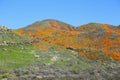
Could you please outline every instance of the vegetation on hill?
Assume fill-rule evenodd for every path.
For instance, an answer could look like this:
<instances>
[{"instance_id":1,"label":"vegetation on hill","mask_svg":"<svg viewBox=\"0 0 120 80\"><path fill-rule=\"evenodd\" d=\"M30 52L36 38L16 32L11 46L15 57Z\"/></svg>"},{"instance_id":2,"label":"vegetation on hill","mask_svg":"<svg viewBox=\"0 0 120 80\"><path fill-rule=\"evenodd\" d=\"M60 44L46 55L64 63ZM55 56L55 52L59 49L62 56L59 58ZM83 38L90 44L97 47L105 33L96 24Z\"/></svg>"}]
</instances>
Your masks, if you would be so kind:
<instances>
[{"instance_id":1,"label":"vegetation on hill","mask_svg":"<svg viewBox=\"0 0 120 80\"><path fill-rule=\"evenodd\" d=\"M33 23L33 24L28 26L24 28L19 29L14 31L16 33L23 36L28 36L34 39L39 39L41 41L45 41L51 44L53 44L61 46L64 48L71 49L77 51L81 54L80 50L83 49L86 51L82 51L88 53L89 56L89 50L96 52L101 52L101 53L106 55L110 57L115 60L120 60L120 48L119 50L120 44L120 30L116 27L111 25L105 24L95 23L91 23L80 26L76 28L73 28L73 26L71 26L62 22L55 20L44 20L42 21ZM95 53L91 54L94 55L91 57L99 57L100 55L98 53L94 54ZM97 55L99 56L96 56Z\"/></svg>"},{"instance_id":2,"label":"vegetation on hill","mask_svg":"<svg viewBox=\"0 0 120 80\"><path fill-rule=\"evenodd\" d=\"M23 39L22 37L18 35L13 33L12 30L5 30L0 28L0 42L5 42L3 41L10 42L18 42L27 40L29 39L24 37Z\"/></svg>"},{"instance_id":3,"label":"vegetation on hill","mask_svg":"<svg viewBox=\"0 0 120 80\"><path fill-rule=\"evenodd\" d=\"M21 67L29 64L35 60L35 58L33 54L31 54L31 51L35 49L33 47L29 45L30 46L26 45L15 45L13 46L1 46L0 49L0 72L7 70L9 70Z\"/></svg>"},{"instance_id":4,"label":"vegetation on hill","mask_svg":"<svg viewBox=\"0 0 120 80\"><path fill-rule=\"evenodd\" d=\"M31 40L28 38L22 37L18 35L13 33L12 30L8 29L7 27L1 26L0 27L0 72L6 70L6 69L8 70L16 68L21 66L26 65L30 63L34 60L34 56L31 54L30 54L32 50L36 49L30 45L26 44L28 45L24 44L24 42L28 42Z\"/></svg>"},{"instance_id":5,"label":"vegetation on hill","mask_svg":"<svg viewBox=\"0 0 120 80\"><path fill-rule=\"evenodd\" d=\"M38 21L36 22L23 28L15 30L11 30L3 26L0 27L0 75L0 79L17 80L37 80L42 79L61 80L90 80L88 79L94 80L101 79L107 80L111 79L118 80L120 71L119 69L120 67L120 62L119 64L120 58L120 29L117 27L110 25L107 24L93 23L86 24L75 28L75 27L60 21L51 19L46 19L48 20Z\"/></svg>"}]
</instances>

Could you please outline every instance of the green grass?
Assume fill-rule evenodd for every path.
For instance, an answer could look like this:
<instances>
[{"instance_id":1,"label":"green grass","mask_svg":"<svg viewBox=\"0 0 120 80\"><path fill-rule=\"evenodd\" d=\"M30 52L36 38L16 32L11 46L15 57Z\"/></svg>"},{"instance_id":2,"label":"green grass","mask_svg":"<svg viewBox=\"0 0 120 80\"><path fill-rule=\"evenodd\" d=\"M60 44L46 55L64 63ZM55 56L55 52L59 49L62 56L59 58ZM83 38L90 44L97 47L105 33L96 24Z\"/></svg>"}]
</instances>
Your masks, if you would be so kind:
<instances>
[{"instance_id":1,"label":"green grass","mask_svg":"<svg viewBox=\"0 0 120 80\"><path fill-rule=\"evenodd\" d=\"M28 64L32 62L35 58L33 54L31 54L31 51L35 49L31 46L29 45L10 45L12 46L8 45L10 46L0 46L0 71L15 69L16 68L21 67ZM31 39L23 37L22 37L18 35L13 33L12 31L0 30L0 44L4 42L4 41L8 42L12 42L16 43L19 42L28 41Z\"/></svg>"},{"instance_id":2,"label":"green grass","mask_svg":"<svg viewBox=\"0 0 120 80\"><path fill-rule=\"evenodd\" d=\"M34 57L32 53L31 55L31 50L35 49L31 46L23 45L17 45L15 46L1 46L0 49L0 71L3 70L7 70L14 69L20 67L21 67L30 63L34 61L35 57Z\"/></svg>"},{"instance_id":3,"label":"green grass","mask_svg":"<svg viewBox=\"0 0 120 80\"><path fill-rule=\"evenodd\" d=\"M87 69L92 68L98 65L93 63L91 61L85 57L81 55L76 52L69 50L64 49L60 51L58 51L54 50L49 52L44 52L40 51L36 52L36 55L40 56L38 58L38 63L43 64L44 64L49 67L51 66L55 68L61 69L65 70L64 69L71 71L69 70L74 71L78 70L76 71L78 71Z\"/></svg>"}]
</instances>

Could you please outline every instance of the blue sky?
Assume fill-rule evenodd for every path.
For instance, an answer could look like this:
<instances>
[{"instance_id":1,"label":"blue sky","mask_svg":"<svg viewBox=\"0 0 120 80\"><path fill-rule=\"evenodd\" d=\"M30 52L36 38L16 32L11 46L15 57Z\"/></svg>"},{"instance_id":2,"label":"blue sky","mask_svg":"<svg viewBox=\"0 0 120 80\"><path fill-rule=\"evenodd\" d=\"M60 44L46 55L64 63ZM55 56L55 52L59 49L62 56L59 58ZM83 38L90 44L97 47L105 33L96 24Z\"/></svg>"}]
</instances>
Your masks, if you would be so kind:
<instances>
[{"instance_id":1,"label":"blue sky","mask_svg":"<svg viewBox=\"0 0 120 80\"><path fill-rule=\"evenodd\" d=\"M67 23L72 25L77 26L84 24L86 24L92 22L104 23L114 25L120 25L120 0L0 0L0 24L8 26L10 28L14 29L22 27L24 27L27 25L39 20L50 19L55 19L60 20Z\"/></svg>"}]
</instances>

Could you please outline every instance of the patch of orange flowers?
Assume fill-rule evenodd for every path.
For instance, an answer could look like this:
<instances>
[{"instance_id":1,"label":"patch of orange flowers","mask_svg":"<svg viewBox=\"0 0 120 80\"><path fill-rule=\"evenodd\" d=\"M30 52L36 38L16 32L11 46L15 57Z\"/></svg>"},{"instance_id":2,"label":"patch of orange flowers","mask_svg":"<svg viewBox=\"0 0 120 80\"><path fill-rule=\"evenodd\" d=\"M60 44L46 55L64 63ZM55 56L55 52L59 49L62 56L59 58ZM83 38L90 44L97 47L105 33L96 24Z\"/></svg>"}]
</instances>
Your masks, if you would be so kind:
<instances>
[{"instance_id":1,"label":"patch of orange flowers","mask_svg":"<svg viewBox=\"0 0 120 80\"><path fill-rule=\"evenodd\" d=\"M94 59L93 60L98 58L100 55L98 54L93 54L86 52L81 52L79 53L85 56L90 59ZM111 53L110 56L111 56L113 60L120 61L120 53ZM108 55L110 54L105 54Z\"/></svg>"},{"instance_id":2,"label":"patch of orange flowers","mask_svg":"<svg viewBox=\"0 0 120 80\"><path fill-rule=\"evenodd\" d=\"M100 55L98 54L94 54L86 52L80 52L80 54L84 55L88 58L93 60L98 58Z\"/></svg>"},{"instance_id":3,"label":"patch of orange flowers","mask_svg":"<svg viewBox=\"0 0 120 80\"><path fill-rule=\"evenodd\" d=\"M120 61L120 53L113 53L109 56L113 57L111 58L118 61Z\"/></svg>"}]
</instances>

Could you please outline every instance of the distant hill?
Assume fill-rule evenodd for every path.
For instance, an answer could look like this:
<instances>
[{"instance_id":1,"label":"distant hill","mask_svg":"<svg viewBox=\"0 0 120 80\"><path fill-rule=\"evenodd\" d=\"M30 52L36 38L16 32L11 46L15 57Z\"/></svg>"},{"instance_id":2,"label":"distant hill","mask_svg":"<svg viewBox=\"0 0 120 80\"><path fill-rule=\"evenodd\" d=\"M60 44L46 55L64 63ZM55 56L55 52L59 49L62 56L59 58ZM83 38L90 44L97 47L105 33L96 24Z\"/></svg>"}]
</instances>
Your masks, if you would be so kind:
<instances>
[{"instance_id":1,"label":"distant hill","mask_svg":"<svg viewBox=\"0 0 120 80\"><path fill-rule=\"evenodd\" d=\"M87 24L77 27L77 29L81 34L78 36L86 42L83 43L87 42L86 46L89 48L98 50L102 50L104 52L111 53L112 51L115 52L119 52L120 50L118 47L119 46L120 48L119 44L120 44L119 40L120 36L120 30L118 29L117 28L117 27L107 24L94 23L91 23ZM117 47L115 47L116 45Z\"/></svg>"},{"instance_id":2,"label":"distant hill","mask_svg":"<svg viewBox=\"0 0 120 80\"><path fill-rule=\"evenodd\" d=\"M48 19L41 21L37 21L33 23L32 24L20 29L13 31L16 33L20 35L26 35L30 37L37 38L47 37L48 36L55 35L60 32L63 31L63 32L66 31L74 31L75 30L74 26L70 25L60 21L52 19Z\"/></svg>"},{"instance_id":3,"label":"distant hill","mask_svg":"<svg viewBox=\"0 0 120 80\"><path fill-rule=\"evenodd\" d=\"M70 25L60 21L51 19L46 19L48 20L38 21L28 26L14 31L16 33L23 36L27 36L34 39L39 39L40 41L44 41L49 43L52 44L58 45L68 49L74 50L80 52L81 55L82 51L84 52L96 54L94 56L98 53L100 52L106 54L111 54L113 53L113 55L109 55L111 56L116 58L113 52L115 52L115 55L119 53L117 52L120 52L120 30L115 26L107 24L94 23L90 23L86 24L76 27ZM120 59L120 58L117 58L117 60Z\"/></svg>"},{"instance_id":4,"label":"distant hill","mask_svg":"<svg viewBox=\"0 0 120 80\"><path fill-rule=\"evenodd\" d=\"M81 36L82 38L82 36L92 38L90 39L97 39L101 40L108 36L108 35L112 35L110 37L110 39L114 39L120 36L119 29L118 31L117 27L107 24L94 23L90 23L88 24L87 24L77 27L77 30L81 32L82 33ZM96 35L96 38L95 37Z\"/></svg>"}]
</instances>

